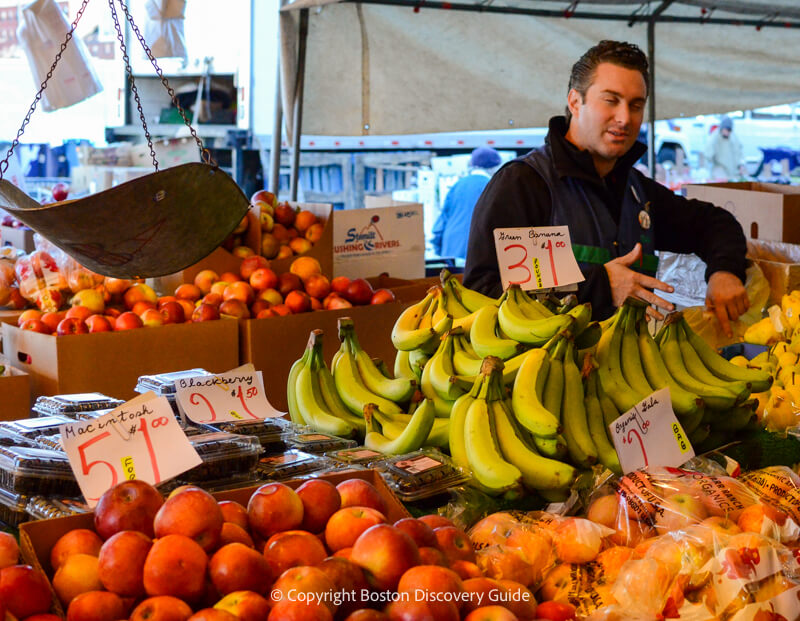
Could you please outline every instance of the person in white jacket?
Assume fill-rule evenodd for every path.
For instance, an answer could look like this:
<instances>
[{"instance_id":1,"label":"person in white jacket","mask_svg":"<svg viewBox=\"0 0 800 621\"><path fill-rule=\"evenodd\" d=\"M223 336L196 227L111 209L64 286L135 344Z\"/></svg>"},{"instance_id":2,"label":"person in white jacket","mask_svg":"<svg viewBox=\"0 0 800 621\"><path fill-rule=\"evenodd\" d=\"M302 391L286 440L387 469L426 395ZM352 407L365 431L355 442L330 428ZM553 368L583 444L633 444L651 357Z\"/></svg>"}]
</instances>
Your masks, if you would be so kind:
<instances>
[{"instance_id":1,"label":"person in white jacket","mask_svg":"<svg viewBox=\"0 0 800 621\"><path fill-rule=\"evenodd\" d=\"M719 127L712 135L707 145L705 154L707 161L707 165L713 178L735 179L745 175L745 169L743 164L742 147L741 143L733 131L733 121L729 116L723 116Z\"/></svg>"}]
</instances>

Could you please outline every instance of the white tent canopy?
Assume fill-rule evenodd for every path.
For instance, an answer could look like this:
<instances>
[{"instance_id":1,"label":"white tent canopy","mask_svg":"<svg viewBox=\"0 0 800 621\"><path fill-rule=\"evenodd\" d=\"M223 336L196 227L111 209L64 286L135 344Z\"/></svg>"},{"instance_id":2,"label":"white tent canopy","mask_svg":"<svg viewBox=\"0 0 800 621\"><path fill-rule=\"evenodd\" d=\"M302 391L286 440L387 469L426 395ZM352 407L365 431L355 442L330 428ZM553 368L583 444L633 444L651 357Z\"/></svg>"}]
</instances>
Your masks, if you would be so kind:
<instances>
[{"instance_id":1,"label":"white tent canopy","mask_svg":"<svg viewBox=\"0 0 800 621\"><path fill-rule=\"evenodd\" d=\"M451 3L403 0L370 0L366 3L328 0L299 0L284 7L281 15L283 92L292 95L295 91L299 10L309 8L302 133L329 135L394 134L538 127L564 108L570 67L581 54L602 38L632 41L648 50L648 20L654 22L656 118L667 118L758 107L800 99L800 2L793 0L461 0ZM291 105L285 105L288 124L291 128Z\"/></svg>"}]
</instances>

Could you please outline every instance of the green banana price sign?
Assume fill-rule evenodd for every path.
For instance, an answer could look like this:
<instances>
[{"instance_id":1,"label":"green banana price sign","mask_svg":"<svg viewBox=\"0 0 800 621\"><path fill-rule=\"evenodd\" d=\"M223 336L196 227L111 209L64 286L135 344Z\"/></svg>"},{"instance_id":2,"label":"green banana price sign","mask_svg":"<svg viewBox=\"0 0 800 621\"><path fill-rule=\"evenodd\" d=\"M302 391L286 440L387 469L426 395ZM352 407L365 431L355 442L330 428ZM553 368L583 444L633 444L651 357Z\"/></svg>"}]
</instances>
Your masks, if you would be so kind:
<instances>
[{"instance_id":1,"label":"green banana price sign","mask_svg":"<svg viewBox=\"0 0 800 621\"><path fill-rule=\"evenodd\" d=\"M655 466L678 467L696 455L694 450L672 408L669 389L663 388L651 394L609 425L610 432L624 474L642 468Z\"/></svg>"},{"instance_id":2,"label":"green banana price sign","mask_svg":"<svg viewBox=\"0 0 800 621\"><path fill-rule=\"evenodd\" d=\"M504 290L513 284L517 284L524 290L536 290L556 288L575 284L585 279L574 256L568 226L549 226L547 227L526 227L497 229L493 231L500 275Z\"/></svg>"}]
</instances>

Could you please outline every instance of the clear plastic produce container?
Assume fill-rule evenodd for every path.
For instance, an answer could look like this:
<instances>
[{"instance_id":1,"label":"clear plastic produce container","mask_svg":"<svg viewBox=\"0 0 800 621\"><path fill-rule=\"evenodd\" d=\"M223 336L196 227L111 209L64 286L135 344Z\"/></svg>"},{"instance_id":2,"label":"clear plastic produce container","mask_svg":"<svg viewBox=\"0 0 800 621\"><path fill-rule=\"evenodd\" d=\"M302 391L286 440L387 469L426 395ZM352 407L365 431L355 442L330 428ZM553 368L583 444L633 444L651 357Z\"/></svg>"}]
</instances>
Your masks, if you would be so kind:
<instances>
[{"instance_id":1,"label":"clear plastic produce container","mask_svg":"<svg viewBox=\"0 0 800 621\"><path fill-rule=\"evenodd\" d=\"M45 449L21 447L0 447L0 488L18 494L32 495L36 494L45 495L81 496L81 492L75 479L65 453Z\"/></svg>"},{"instance_id":2,"label":"clear plastic produce container","mask_svg":"<svg viewBox=\"0 0 800 621\"><path fill-rule=\"evenodd\" d=\"M325 454L328 457L338 462L349 465L355 465L368 467L376 465L385 461L386 457L383 453L370 449L364 446L356 446L356 447L341 449L332 451Z\"/></svg>"},{"instance_id":3,"label":"clear plastic produce container","mask_svg":"<svg viewBox=\"0 0 800 621\"><path fill-rule=\"evenodd\" d=\"M16 494L0 489L0 522L15 528L22 522L27 521L28 517L26 510L28 499L25 495Z\"/></svg>"},{"instance_id":4,"label":"clear plastic produce container","mask_svg":"<svg viewBox=\"0 0 800 621\"><path fill-rule=\"evenodd\" d=\"M122 400L112 398L100 393L78 393L72 394L49 396L42 396L38 397L33 407L33 411L39 416L64 415L73 418L77 418L79 414L101 410L111 410L123 404Z\"/></svg>"},{"instance_id":5,"label":"clear plastic produce container","mask_svg":"<svg viewBox=\"0 0 800 621\"><path fill-rule=\"evenodd\" d=\"M263 420L253 420L227 421L215 423L204 423L203 426L210 430L256 437L261 444L263 452L267 454L274 454L282 452L286 449L286 438L293 433L294 428L291 422L282 418L268 418Z\"/></svg>"},{"instance_id":6,"label":"clear plastic produce container","mask_svg":"<svg viewBox=\"0 0 800 621\"><path fill-rule=\"evenodd\" d=\"M359 445L355 440L343 438L333 435L311 430L300 430L287 439L287 445L291 448L310 453L320 454L343 449L353 448Z\"/></svg>"},{"instance_id":7,"label":"clear plastic produce container","mask_svg":"<svg viewBox=\"0 0 800 621\"><path fill-rule=\"evenodd\" d=\"M389 457L379 469L384 479L402 501L409 502L431 497L444 492L449 488L463 484L469 480L469 476L460 468L453 463L450 458L436 449L426 448L406 454Z\"/></svg>"},{"instance_id":8,"label":"clear plastic produce container","mask_svg":"<svg viewBox=\"0 0 800 621\"><path fill-rule=\"evenodd\" d=\"M59 433L59 426L65 424L70 424L75 422L74 418L58 414L60 415L56 415L0 422L0 434L20 437L33 441L39 436L44 435L53 435Z\"/></svg>"},{"instance_id":9,"label":"clear plastic produce container","mask_svg":"<svg viewBox=\"0 0 800 621\"><path fill-rule=\"evenodd\" d=\"M189 441L204 462L177 477L185 483L190 483L219 480L241 474L253 473L256 469L261 451L261 445L256 437L239 435L222 432L213 432L188 437Z\"/></svg>"},{"instance_id":10,"label":"clear plastic produce container","mask_svg":"<svg viewBox=\"0 0 800 621\"><path fill-rule=\"evenodd\" d=\"M26 513L35 519L48 519L67 516L91 511L88 505L84 503L82 498L71 498L49 497L38 495L29 497L26 506Z\"/></svg>"},{"instance_id":11,"label":"clear plastic produce container","mask_svg":"<svg viewBox=\"0 0 800 621\"><path fill-rule=\"evenodd\" d=\"M258 465L259 474L265 479L273 481L298 478L311 473L332 468L333 461L323 456L290 449L281 454L261 458Z\"/></svg>"}]
</instances>

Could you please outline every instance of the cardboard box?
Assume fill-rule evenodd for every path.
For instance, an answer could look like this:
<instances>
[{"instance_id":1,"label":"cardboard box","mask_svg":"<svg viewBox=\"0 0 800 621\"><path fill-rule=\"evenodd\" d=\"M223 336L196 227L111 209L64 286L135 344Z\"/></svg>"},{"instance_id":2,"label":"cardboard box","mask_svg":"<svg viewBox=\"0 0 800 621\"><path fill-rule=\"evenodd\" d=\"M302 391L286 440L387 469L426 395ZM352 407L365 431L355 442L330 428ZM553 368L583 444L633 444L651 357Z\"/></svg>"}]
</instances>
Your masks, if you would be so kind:
<instances>
[{"instance_id":1,"label":"cardboard box","mask_svg":"<svg viewBox=\"0 0 800 621\"><path fill-rule=\"evenodd\" d=\"M351 317L355 324L356 333L363 348L373 357L381 357L389 367L393 367L396 351L391 341L391 332L398 315L410 304L397 302L389 304L364 306L345 309L322 311L279 317L245 320L241 323L240 348L242 364L252 362L256 369L262 371L268 400L278 410L287 411L286 390L289 372L293 363L303 355L310 332L315 329L322 329L324 333L323 346L325 360L328 364L340 346L338 338L338 318Z\"/></svg>"},{"instance_id":2,"label":"cardboard box","mask_svg":"<svg viewBox=\"0 0 800 621\"><path fill-rule=\"evenodd\" d=\"M782 296L796 289L800 289L800 246L793 244L752 239L747 239L748 248L747 257L759 265L770 286L770 294L767 305L780 304Z\"/></svg>"},{"instance_id":3,"label":"cardboard box","mask_svg":"<svg viewBox=\"0 0 800 621\"><path fill-rule=\"evenodd\" d=\"M15 420L29 417L31 413L31 397L30 378L28 374L10 365L7 370L10 375L0 376L0 420ZM8 366L8 362L0 357L0 364Z\"/></svg>"},{"instance_id":4,"label":"cardboard box","mask_svg":"<svg viewBox=\"0 0 800 621\"><path fill-rule=\"evenodd\" d=\"M739 183L721 183L685 186L687 198L707 201L724 208L733 213L741 225L746 237L774 241L782 241L792 243L800 243L800 187L756 182L741 182Z\"/></svg>"},{"instance_id":5,"label":"cardboard box","mask_svg":"<svg viewBox=\"0 0 800 621\"><path fill-rule=\"evenodd\" d=\"M35 232L29 228L19 228L4 226L0 226L0 240L3 246L12 246L21 250L25 251L25 253L30 253L35 250L34 239L33 237Z\"/></svg>"},{"instance_id":6,"label":"cardboard box","mask_svg":"<svg viewBox=\"0 0 800 621\"><path fill-rule=\"evenodd\" d=\"M20 547L23 560L34 567L42 570L51 581L54 573L50 564L50 551L58 539L71 530L83 528L93 530L93 512L71 516L23 523L19 528ZM356 478L368 481L374 485L387 505L386 517L389 524L403 518L410 517L409 513L386 484L376 470L347 470L317 477L328 481L335 485L347 479ZM257 487L251 487L213 494L219 500L232 500L247 506L248 500ZM54 594L53 607L57 614L63 616L63 611ZM304 483L304 479L285 481L290 487L295 488Z\"/></svg>"},{"instance_id":7,"label":"cardboard box","mask_svg":"<svg viewBox=\"0 0 800 621\"><path fill-rule=\"evenodd\" d=\"M200 367L212 372L223 372L238 366L238 322L231 320L219 320L116 332L94 333L60 337L22 330L14 326L3 324L4 353L12 365L30 374L32 396L90 392L100 392L113 397L127 400L135 396L134 388L140 375L169 372Z\"/></svg>"},{"instance_id":8,"label":"cardboard box","mask_svg":"<svg viewBox=\"0 0 800 621\"><path fill-rule=\"evenodd\" d=\"M6 309L4 310L0 310L0 324L7 323L13 325L17 325L18 318L25 310L14 310Z\"/></svg>"},{"instance_id":9,"label":"cardboard box","mask_svg":"<svg viewBox=\"0 0 800 621\"><path fill-rule=\"evenodd\" d=\"M353 278L374 276L376 267L394 277L407 278L422 278L425 274L425 240L423 220L423 205L419 203L400 203L396 205L376 208L347 210L337 214L333 234L333 275Z\"/></svg>"}]
</instances>

